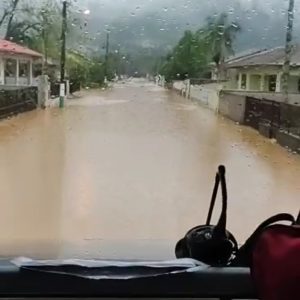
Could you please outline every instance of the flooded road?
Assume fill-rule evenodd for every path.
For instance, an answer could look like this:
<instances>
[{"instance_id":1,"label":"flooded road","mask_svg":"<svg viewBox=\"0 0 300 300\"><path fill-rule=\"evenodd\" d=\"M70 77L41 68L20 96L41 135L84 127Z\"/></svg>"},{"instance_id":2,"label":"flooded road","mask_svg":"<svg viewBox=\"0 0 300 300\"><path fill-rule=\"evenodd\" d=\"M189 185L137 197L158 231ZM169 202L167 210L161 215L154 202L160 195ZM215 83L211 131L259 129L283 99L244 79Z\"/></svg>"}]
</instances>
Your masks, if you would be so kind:
<instances>
[{"instance_id":1,"label":"flooded road","mask_svg":"<svg viewBox=\"0 0 300 300\"><path fill-rule=\"evenodd\" d=\"M54 108L28 113L0 122L0 206L0 256L29 256L35 258L59 258L70 257L93 258L148 258L159 259L174 258L174 244L189 228L205 221L217 166L221 163L227 165L229 196L228 227L241 242L253 231L257 224L273 214L286 211L296 214L300 204L300 157L291 154L281 147L262 137L252 129L241 126L215 115L210 111L167 91L148 83L134 82L123 85L116 85L112 90L85 92L82 98L70 100L65 110Z\"/></svg>"}]
</instances>

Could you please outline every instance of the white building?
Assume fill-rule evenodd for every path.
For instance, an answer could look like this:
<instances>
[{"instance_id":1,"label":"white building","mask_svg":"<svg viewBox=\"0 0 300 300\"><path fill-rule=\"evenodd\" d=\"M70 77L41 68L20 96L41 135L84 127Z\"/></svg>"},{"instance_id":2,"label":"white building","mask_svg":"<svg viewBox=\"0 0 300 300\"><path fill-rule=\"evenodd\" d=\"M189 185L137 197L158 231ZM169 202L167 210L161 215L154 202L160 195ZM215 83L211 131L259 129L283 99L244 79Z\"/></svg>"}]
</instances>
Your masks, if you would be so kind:
<instances>
[{"instance_id":1,"label":"white building","mask_svg":"<svg viewBox=\"0 0 300 300\"><path fill-rule=\"evenodd\" d=\"M35 77L41 74L34 74L34 62L39 59L42 58L42 54L12 42L0 39L0 86L11 87L19 87L30 86L35 85Z\"/></svg>"},{"instance_id":2,"label":"white building","mask_svg":"<svg viewBox=\"0 0 300 300\"><path fill-rule=\"evenodd\" d=\"M283 46L271 49L258 51L244 55L235 57L226 61L226 68L228 81L226 85L226 89L232 90L264 92L281 93L282 91L282 83L283 67L285 56L285 50ZM300 46L298 45L293 47L291 58L290 76L288 85L289 93L294 94L300 93Z\"/></svg>"}]
</instances>

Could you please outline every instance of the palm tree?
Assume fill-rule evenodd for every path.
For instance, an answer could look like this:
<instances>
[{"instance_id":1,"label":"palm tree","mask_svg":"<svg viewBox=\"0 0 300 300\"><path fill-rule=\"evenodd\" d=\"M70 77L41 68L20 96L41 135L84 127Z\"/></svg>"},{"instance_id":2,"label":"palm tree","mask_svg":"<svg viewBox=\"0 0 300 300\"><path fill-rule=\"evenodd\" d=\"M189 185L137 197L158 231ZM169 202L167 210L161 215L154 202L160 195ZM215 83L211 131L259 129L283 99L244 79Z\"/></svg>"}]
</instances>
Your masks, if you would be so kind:
<instances>
[{"instance_id":1,"label":"palm tree","mask_svg":"<svg viewBox=\"0 0 300 300\"><path fill-rule=\"evenodd\" d=\"M208 47L212 61L216 64L218 72L218 79L224 79L225 75L225 70L224 66L226 58L234 54L233 45L236 35L241 29L238 23L230 22L226 13L223 13L216 17L212 17L208 18L206 27L202 30L198 31L198 33L204 40Z\"/></svg>"}]
</instances>

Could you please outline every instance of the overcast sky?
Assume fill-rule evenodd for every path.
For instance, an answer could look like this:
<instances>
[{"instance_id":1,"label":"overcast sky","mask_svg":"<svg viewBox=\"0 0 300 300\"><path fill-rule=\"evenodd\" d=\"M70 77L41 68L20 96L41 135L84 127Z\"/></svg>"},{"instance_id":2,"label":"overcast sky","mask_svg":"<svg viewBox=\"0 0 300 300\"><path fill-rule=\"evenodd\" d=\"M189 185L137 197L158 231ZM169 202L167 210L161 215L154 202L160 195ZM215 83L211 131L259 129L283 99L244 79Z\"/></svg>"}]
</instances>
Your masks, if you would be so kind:
<instances>
[{"instance_id":1,"label":"overcast sky","mask_svg":"<svg viewBox=\"0 0 300 300\"><path fill-rule=\"evenodd\" d=\"M151 11L160 11L164 9L172 10L178 13L183 12L188 12L195 9L204 12L213 10L220 11L228 11L240 4L243 8L257 10L255 9L263 10L270 14L274 14L283 10L286 10L288 6L288 0L269 0L265 1L257 0L175 0L112 0L79 0L78 2L87 7L94 8L92 12L94 14L104 12L110 14L104 17L113 16L118 16L129 12L133 12L139 14Z\"/></svg>"},{"instance_id":2,"label":"overcast sky","mask_svg":"<svg viewBox=\"0 0 300 300\"><path fill-rule=\"evenodd\" d=\"M222 12L227 12L229 16L239 22L242 26L243 30L239 37L240 45L246 45L240 49L254 46L261 47L267 47L284 43L284 34L287 22L287 16L288 0L178 0L71 0L80 13L85 10L90 10L90 15L86 17L88 25L88 29L92 36L98 39L105 39L105 30L119 24L118 31L120 28L120 23L128 31L133 32L137 39L141 40L142 43L151 44L155 34L159 38L157 43L163 42L165 37L166 42L172 44L181 37L183 30L190 29L194 30L200 28L207 17ZM300 1L296 1L296 6L294 36L299 38L300 28L300 22L299 11ZM122 43L122 35L115 38ZM125 38L129 39L134 37L127 34ZM35 0L36 3L40 3L45 0ZM34 0L22 0L31 2ZM173 35L172 40L168 39ZM103 42L97 41L98 44Z\"/></svg>"},{"instance_id":3,"label":"overcast sky","mask_svg":"<svg viewBox=\"0 0 300 300\"><path fill-rule=\"evenodd\" d=\"M136 17L142 17L146 14L155 12L160 14L167 21L171 18L178 18L186 20L187 23L196 21L200 24L204 21L206 17L215 13L226 12L230 15L234 16L237 11L240 18L246 18L250 19L260 13L267 14L270 19L275 19L286 17L286 13L288 6L288 0L206 0L76 0L83 6L91 11L90 19L94 20L107 22L113 20L123 19L124 20ZM300 23L297 19L300 3L296 1L296 10L295 14L296 24L295 29ZM240 15L242 11L246 15Z\"/></svg>"},{"instance_id":4,"label":"overcast sky","mask_svg":"<svg viewBox=\"0 0 300 300\"><path fill-rule=\"evenodd\" d=\"M146 22L147 16L158 16L157 19L153 19L153 27L159 22L166 25L169 23L172 26L178 21L180 27L179 32L186 29L193 29L201 27L207 17L222 12L227 12L232 18L237 20L243 26L243 34L241 38L244 44L251 38L252 40L262 39L261 47L276 45L274 44L282 44L284 40L284 33L287 22L287 16L288 0L182 0L77 0L82 7L91 11L89 18L92 28L103 28L104 23L108 27L115 22L129 23L131 27L135 25L135 18L137 26L143 27L143 18L145 21L145 25L149 27L149 22ZM300 4L296 2L295 25L295 29L294 36L299 36L300 29L298 17L298 8ZM171 32L167 30L164 34L167 36ZM176 25L173 30L177 30ZM264 43L265 39L269 43ZM256 41L252 43L255 45Z\"/></svg>"}]
</instances>

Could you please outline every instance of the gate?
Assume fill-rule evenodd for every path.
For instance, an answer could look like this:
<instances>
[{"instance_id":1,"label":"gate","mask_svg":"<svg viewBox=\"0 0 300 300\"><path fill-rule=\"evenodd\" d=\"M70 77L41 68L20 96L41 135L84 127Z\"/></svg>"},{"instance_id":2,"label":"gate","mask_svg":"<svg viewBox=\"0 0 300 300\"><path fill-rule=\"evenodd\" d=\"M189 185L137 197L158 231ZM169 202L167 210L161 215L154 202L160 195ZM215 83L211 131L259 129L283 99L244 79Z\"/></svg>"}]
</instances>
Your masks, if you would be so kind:
<instances>
[{"instance_id":1,"label":"gate","mask_svg":"<svg viewBox=\"0 0 300 300\"><path fill-rule=\"evenodd\" d=\"M82 84L78 81L70 81L70 93L72 94L78 91L80 91L81 85Z\"/></svg>"},{"instance_id":2,"label":"gate","mask_svg":"<svg viewBox=\"0 0 300 300\"><path fill-rule=\"evenodd\" d=\"M60 91L60 83L58 82L50 82L50 93L51 97L56 98L54 97L59 97Z\"/></svg>"},{"instance_id":3,"label":"gate","mask_svg":"<svg viewBox=\"0 0 300 300\"><path fill-rule=\"evenodd\" d=\"M254 128L258 130L259 128L259 122L262 115L262 110L260 102L261 100L255 98L247 97L246 98L245 117L245 124Z\"/></svg>"},{"instance_id":4,"label":"gate","mask_svg":"<svg viewBox=\"0 0 300 300\"><path fill-rule=\"evenodd\" d=\"M258 130L261 123L262 124L267 125L277 130L280 126L280 114L281 116L280 107L280 103L274 101L263 99L262 100L250 97L246 97L245 121L245 124L250 126Z\"/></svg>"},{"instance_id":5,"label":"gate","mask_svg":"<svg viewBox=\"0 0 300 300\"><path fill-rule=\"evenodd\" d=\"M60 93L60 82L50 82L50 93L51 97L59 97ZM80 91L81 83L78 81L70 81L70 93L72 94L78 91ZM65 90L67 90L67 87L65 87Z\"/></svg>"}]
</instances>

